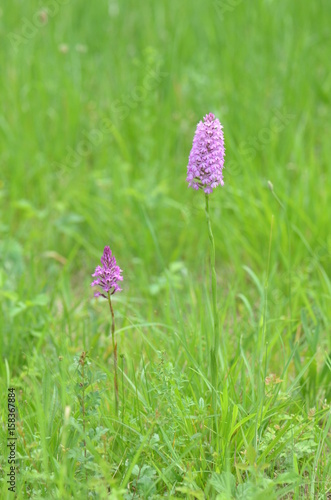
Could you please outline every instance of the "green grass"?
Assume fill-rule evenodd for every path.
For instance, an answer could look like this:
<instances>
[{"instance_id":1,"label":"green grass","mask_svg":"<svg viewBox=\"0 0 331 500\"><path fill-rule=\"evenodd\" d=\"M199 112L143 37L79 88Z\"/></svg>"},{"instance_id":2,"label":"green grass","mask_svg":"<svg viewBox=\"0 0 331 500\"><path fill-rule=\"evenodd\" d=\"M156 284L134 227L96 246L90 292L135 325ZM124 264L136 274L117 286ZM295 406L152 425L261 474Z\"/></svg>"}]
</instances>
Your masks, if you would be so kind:
<instances>
[{"instance_id":1,"label":"green grass","mask_svg":"<svg viewBox=\"0 0 331 500\"><path fill-rule=\"evenodd\" d=\"M0 231L1 354L0 377L2 393L0 446L1 498L13 498L6 482L9 471L7 440L7 387L16 389L16 490L18 498L97 498L280 499L331 499L330 448L331 347L330 282L330 108L331 74L329 70L331 6L328 2L249 1L201 2L189 0L163 2L122 0L31 2L6 0L0 10L1 64L0 163L1 216ZM210 363L213 329L208 232L205 218L203 194L186 188L186 168L196 123L210 110L223 122L226 145L225 185L210 196L210 210L215 240L221 352L215 435ZM124 273L123 292L114 296L119 362L120 415L115 414L110 316L106 301L94 299L90 281L105 245L110 245ZM78 364L83 350L88 353L88 366Z\"/></svg>"}]
</instances>

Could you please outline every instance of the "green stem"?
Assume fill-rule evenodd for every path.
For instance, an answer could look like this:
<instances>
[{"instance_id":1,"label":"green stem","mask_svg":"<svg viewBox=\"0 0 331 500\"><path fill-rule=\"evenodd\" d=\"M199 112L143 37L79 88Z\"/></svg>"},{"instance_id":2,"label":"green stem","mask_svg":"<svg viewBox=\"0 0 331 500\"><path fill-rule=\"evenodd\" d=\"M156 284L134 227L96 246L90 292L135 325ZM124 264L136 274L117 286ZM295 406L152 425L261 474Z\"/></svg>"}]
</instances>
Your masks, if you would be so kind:
<instances>
[{"instance_id":1,"label":"green stem","mask_svg":"<svg viewBox=\"0 0 331 500\"><path fill-rule=\"evenodd\" d=\"M117 343L115 339L115 321L113 308L112 306L110 293L108 291L108 301L112 318L112 325L111 329L112 337L113 352L114 360L114 381L115 399L115 403L116 415L118 415L118 402L119 398L118 393L118 386L117 365Z\"/></svg>"},{"instance_id":2,"label":"green stem","mask_svg":"<svg viewBox=\"0 0 331 500\"><path fill-rule=\"evenodd\" d=\"M208 194L205 194L205 211L207 222L210 245L211 268L212 288L213 320L214 319L214 332L213 344L210 351L211 369L211 373L213 389L212 396L212 404L214 416L214 430L216 437L216 451L219 452L218 427L218 420L217 416L218 406L218 373L219 365L218 361L219 357L219 340L220 335L219 328L219 320L217 306L217 285L215 263L215 244L212 229L209 211L209 199Z\"/></svg>"},{"instance_id":3,"label":"green stem","mask_svg":"<svg viewBox=\"0 0 331 500\"><path fill-rule=\"evenodd\" d=\"M219 319L217 307L217 284L215 264L215 244L212 229L210 217L209 212L209 195L205 193L205 202L206 200L205 210L208 228L208 231L210 243L211 271L212 279L212 299L213 307L214 329L214 342L213 346L216 357L219 350L219 342L220 338L219 327Z\"/></svg>"}]
</instances>

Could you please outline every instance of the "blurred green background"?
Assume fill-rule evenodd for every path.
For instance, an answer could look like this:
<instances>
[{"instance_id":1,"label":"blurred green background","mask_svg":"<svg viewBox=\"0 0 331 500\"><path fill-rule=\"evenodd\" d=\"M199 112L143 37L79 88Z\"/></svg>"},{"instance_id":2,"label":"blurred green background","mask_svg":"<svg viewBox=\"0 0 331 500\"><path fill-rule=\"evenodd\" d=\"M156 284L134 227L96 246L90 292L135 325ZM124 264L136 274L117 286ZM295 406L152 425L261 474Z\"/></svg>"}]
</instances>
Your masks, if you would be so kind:
<instances>
[{"instance_id":1,"label":"blurred green background","mask_svg":"<svg viewBox=\"0 0 331 500\"><path fill-rule=\"evenodd\" d=\"M13 301L32 300L41 293L55 298L61 289L67 300L90 300L89 279L106 243L110 245L125 273L123 300L148 296L152 285L173 262L181 262L193 280L202 280L207 260L207 235L200 194L186 188L186 166L196 124L207 112L213 111L223 123L226 143L225 187L215 192L211 200L217 249L217 262L223 298L246 286L247 275L242 266L249 266L262 281L265 274L272 214L274 218L270 265L271 285L281 290L289 268L300 292L293 298L305 304L312 315L325 323L331 284L326 275L330 271L329 198L328 182L330 123L327 119L330 101L329 41L330 6L327 1L304 4L268 1L244 2L143 2L139 7L131 1L93 3L55 0L51 2L4 2L1 11L1 130L2 282L5 292L12 291ZM16 319L3 325L4 333L29 337L31 322ZM270 179L284 210L266 186Z\"/></svg>"},{"instance_id":2,"label":"blurred green background","mask_svg":"<svg viewBox=\"0 0 331 500\"><path fill-rule=\"evenodd\" d=\"M119 336L120 350L138 366L144 354L165 350L180 371L187 361L174 335L167 334L167 327L184 334L202 364L207 362L201 340L210 328L208 236L203 209L203 195L187 188L186 169L196 123L212 111L223 123L226 148L225 186L214 191L210 201L215 238L220 307L224 348L230 362L238 353L241 338L247 355L253 359L262 342L257 333L268 296L266 338L269 350L265 370L277 371L297 341L299 346L289 373L298 374L304 358L316 360L315 383L302 395L308 409L330 394L326 363L330 343L330 168L331 146L330 102L331 88L330 55L331 4L326 0L311 2L223 0L204 2L188 0L160 2L55 0L39 1L4 0L0 9L1 60L0 171L1 214L0 237L1 330L2 376L4 381L10 372L18 380L31 370L43 377L42 357L47 361L88 348L96 357L108 352L108 317L105 303L95 300L89 282L105 245L110 245L124 274L123 292L114 297L118 328L124 328ZM166 327L143 328L147 338L142 338L133 325L153 322Z\"/></svg>"}]
</instances>

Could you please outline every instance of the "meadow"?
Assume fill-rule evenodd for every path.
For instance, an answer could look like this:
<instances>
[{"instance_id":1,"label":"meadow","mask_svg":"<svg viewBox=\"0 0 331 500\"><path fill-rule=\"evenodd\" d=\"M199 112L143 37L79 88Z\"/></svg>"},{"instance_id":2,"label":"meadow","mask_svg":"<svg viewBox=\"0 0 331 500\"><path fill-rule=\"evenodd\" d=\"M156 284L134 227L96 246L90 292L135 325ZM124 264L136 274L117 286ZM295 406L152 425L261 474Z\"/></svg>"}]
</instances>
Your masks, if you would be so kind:
<instances>
[{"instance_id":1,"label":"meadow","mask_svg":"<svg viewBox=\"0 0 331 500\"><path fill-rule=\"evenodd\" d=\"M0 498L107 498L114 500L171 498L230 500L331 499L330 431L331 373L330 99L331 91L330 52L331 4L325 0L310 2L262 0L168 1L99 0L91 3L80 0L5 0L0 7L1 110L0 115L0 229L1 359ZM202 192L189 189L185 177L196 124L210 111L223 123L226 152L223 182L210 196L210 211L215 241L220 341L217 388L212 385L210 358L213 334L209 241ZM106 300L93 297L92 276L106 245L110 246L123 272L122 292L113 295L118 350L119 412L115 410L110 312ZM10 454L16 458L11 473ZM16 413L8 412L13 400Z\"/></svg>"}]
</instances>

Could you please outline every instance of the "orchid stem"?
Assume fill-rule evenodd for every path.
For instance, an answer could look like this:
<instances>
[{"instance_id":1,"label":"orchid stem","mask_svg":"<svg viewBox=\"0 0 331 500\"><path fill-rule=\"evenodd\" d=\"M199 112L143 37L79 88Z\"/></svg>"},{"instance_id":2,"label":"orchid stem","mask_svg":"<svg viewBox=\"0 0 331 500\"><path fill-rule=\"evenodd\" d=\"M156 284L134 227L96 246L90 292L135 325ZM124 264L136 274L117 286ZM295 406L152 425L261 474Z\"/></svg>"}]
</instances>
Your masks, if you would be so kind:
<instances>
[{"instance_id":1,"label":"orchid stem","mask_svg":"<svg viewBox=\"0 0 331 500\"><path fill-rule=\"evenodd\" d=\"M217 307L217 282L215 264L215 244L212 229L210 217L209 212L209 195L205 194L206 205L205 210L207 221L209 238L210 240L210 252L211 264L212 286L212 300L213 306L214 328L214 348L216 354L219 349L219 319Z\"/></svg>"},{"instance_id":2,"label":"orchid stem","mask_svg":"<svg viewBox=\"0 0 331 500\"><path fill-rule=\"evenodd\" d=\"M115 401L115 405L116 415L118 415L118 403L119 399L118 392L118 387L117 366L117 343L115 339L115 320L114 313L112 305L110 293L108 291L108 301L112 318L112 324L111 328L112 338L113 351L114 361L114 381Z\"/></svg>"},{"instance_id":3,"label":"orchid stem","mask_svg":"<svg viewBox=\"0 0 331 500\"><path fill-rule=\"evenodd\" d=\"M209 210L209 195L205 193L205 211L207 222L210 245L211 278L212 290L213 321L214 330L213 343L210 351L211 361L211 369L213 389L213 395L212 400L215 419L215 432L217 433L218 424L217 415L217 405L218 375L218 365L220 332L219 331L219 319L217 307L217 284L215 264L215 244L213 235Z\"/></svg>"}]
</instances>

